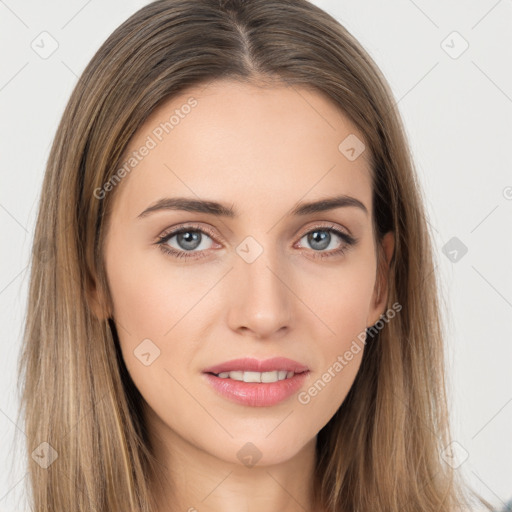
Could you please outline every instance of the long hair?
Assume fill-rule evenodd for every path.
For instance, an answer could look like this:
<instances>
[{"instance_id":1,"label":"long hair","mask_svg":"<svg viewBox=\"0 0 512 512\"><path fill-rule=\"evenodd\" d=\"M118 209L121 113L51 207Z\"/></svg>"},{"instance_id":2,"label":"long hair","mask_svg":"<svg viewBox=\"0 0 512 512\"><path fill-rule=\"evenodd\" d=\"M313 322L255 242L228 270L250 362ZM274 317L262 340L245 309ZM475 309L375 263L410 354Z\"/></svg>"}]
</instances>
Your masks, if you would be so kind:
<instances>
[{"instance_id":1,"label":"long hair","mask_svg":"<svg viewBox=\"0 0 512 512\"><path fill-rule=\"evenodd\" d=\"M375 63L350 33L332 17L306 0L157 0L142 8L116 29L96 53L77 82L57 130L47 164L37 218L32 255L27 315L17 381L22 384L21 405L27 439L31 499L34 512L98 512L155 511L150 486L159 471L142 414L143 399L130 378L121 354L114 320L101 321L93 312L88 288L98 286L111 304L103 260L103 242L116 188L98 200L98 190L117 173L125 149L138 128L161 103L193 86L224 78L250 83L285 83L291 87L310 87L328 97L360 129L372 158L373 219L376 242L391 230L395 237L395 250L389 268L389 303L400 303L402 310L367 343L359 371L343 404L317 436L315 496L324 511L452 512L470 505L466 486L443 455L451 443L446 392L442 323L431 242L422 196L402 123L391 90ZM45 464L30 455L37 449Z\"/></svg>"}]
</instances>

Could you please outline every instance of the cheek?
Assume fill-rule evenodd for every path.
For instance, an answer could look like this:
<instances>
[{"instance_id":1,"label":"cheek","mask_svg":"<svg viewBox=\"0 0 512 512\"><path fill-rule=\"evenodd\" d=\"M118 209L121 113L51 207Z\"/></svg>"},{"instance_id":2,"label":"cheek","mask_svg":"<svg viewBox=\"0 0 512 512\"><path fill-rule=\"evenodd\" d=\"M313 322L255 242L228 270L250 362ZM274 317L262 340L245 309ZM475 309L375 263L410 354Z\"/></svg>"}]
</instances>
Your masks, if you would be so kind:
<instances>
[{"instance_id":1,"label":"cheek","mask_svg":"<svg viewBox=\"0 0 512 512\"><path fill-rule=\"evenodd\" d=\"M341 265L328 277L316 278L316 288L307 280L303 282L302 296L307 297L307 304L321 321L316 322L316 350L319 356L319 364L303 392L297 396L298 405L306 411L305 420L311 427L320 428L328 422L344 400L353 384L360 367L365 345L366 321L373 294L375 263L371 257L361 258L352 264ZM306 294L306 288L315 292Z\"/></svg>"},{"instance_id":2,"label":"cheek","mask_svg":"<svg viewBox=\"0 0 512 512\"><path fill-rule=\"evenodd\" d=\"M375 282L375 263L371 257L362 255L344 262L330 270L323 269L314 273L302 272L297 282L300 286L300 296L318 318L323 326L322 334L319 339L329 340L329 346L337 345L356 335L365 328L368 315L371 304Z\"/></svg>"},{"instance_id":3,"label":"cheek","mask_svg":"<svg viewBox=\"0 0 512 512\"><path fill-rule=\"evenodd\" d=\"M141 266L133 265L129 271L125 263L109 267L109 283L113 304L113 315L116 322L123 330L127 334L136 341L142 338L160 337L166 328L162 311L169 302L171 295L163 280L157 278Z\"/></svg>"},{"instance_id":4,"label":"cheek","mask_svg":"<svg viewBox=\"0 0 512 512\"><path fill-rule=\"evenodd\" d=\"M194 267L173 267L163 255L154 250L149 253L142 251L128 251L128 246L116 251L114 237L111 246L111 252L107 252L106 267L113 306L113 315L117 329L121 349L126 366L140 392L149 401L158 402L161 397L174 394L175 399L184 393L172 376L183 382L188 378L189 365L198 349L201 336L197 335L206 319L203 296L220 278L213 270L207 273Z\"/></svg>"},{"instance_id":5,"label":"cheek","mask_svg":"<svg viewBox=\"0 0 512 512\"><path fill-rule=\"evenodd\" d=\"M204 293L204 285L192 281L177 269L164 271L156 261L154 265L146 255L134 252L122 255L111 252L106 262L108 279L113 303L113 313L123 358L127 369L135 385L151 408L169 424L173 423L172 411L184 411L193 409L194 405L193 401L180 383L187 382L190 361L196 348L190 340L193 335L189 329L194 327L190 321L194 312L193 307ZM201 411L194 411L199 416Z\"/></svg>"},{"instance_id":6,"label":"cheek","mask_svg":"<svg viewBox=\"0 0 512 512\"><path fill-rule=\"evenodd\" d=\"M126 246L123 251L111 251L106 261L108 280L112 298L115 319L135 341L149 338L162 339L173 327L179 319L198 303L210 279L191 267L187 268L174 267L165 259L165 255L159 253L158 247L145 251L131 251Z\"/></svg>"}]
</instances>

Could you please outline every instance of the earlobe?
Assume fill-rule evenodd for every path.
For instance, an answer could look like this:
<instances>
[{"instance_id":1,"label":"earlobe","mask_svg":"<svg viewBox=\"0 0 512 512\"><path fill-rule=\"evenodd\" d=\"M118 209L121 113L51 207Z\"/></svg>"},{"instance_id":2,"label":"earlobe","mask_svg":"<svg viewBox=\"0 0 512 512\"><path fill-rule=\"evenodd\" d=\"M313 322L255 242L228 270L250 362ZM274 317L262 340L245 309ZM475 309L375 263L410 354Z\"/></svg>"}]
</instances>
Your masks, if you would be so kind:
<instances>
[{"instance_id":1,"label":"earlobe","mask_svg":"<svg viewBox=\"0 0 512 512\"><path fill-rule=\"evenodd\" d=\"M394 237L394 233L390 231L384 235L379 248L379 259L376 279L367 325L368 328L375 324L383 313L388 299L389 279L389 268L391 259L393 255L395 242Z\"/></svg>"}]
</instances>

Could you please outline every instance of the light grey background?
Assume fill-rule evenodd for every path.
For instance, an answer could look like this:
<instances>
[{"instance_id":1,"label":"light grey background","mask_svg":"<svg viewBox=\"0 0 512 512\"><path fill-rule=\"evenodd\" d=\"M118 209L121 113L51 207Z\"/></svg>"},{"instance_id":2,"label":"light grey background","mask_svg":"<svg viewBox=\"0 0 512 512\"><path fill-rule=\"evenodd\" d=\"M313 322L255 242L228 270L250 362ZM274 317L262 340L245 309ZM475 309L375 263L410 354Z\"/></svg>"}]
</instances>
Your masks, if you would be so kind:
<instances>
[{"instance_id":1,"label":"light grey background","mask_svg":"<svg viewBox=\"0 0 512 512\"><path fill-rule=\"evenodd\" d=\"M510 327L512 316L512 94L512 0L459 1L391 0L314 1L329 12L354 34L380 66L389 81L402 114L426 198L446 305L447 353L450 362L449 383L454 440L453 462L475 488L498 507L512 497L512 342ZM70 0L66 1L0 0L0 33L2 52L0 72L0 149L1 153L0 190L0 316L3 327L0 332L0 512L29 510L25 500L27 478L23 445L13 445L15 430L24 442L23 425L15 425L18 402L16 391L15 372L24 317L28 277L28 259L45 163L56 127L76 80L98 47L119 24L147 2L132 0ZM58 44L58 49L45 60L30 46L52 48L47 31Z\"/></svg>"}]
</instances>

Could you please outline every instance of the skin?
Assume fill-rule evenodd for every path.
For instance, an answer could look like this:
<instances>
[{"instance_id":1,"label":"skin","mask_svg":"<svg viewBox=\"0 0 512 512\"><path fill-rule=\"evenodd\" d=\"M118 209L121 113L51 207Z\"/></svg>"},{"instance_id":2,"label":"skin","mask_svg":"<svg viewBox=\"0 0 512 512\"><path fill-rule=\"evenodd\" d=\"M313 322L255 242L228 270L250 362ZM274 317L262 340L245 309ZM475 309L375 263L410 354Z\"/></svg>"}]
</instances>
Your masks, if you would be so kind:
<instances>
[{"instance_id":1,"label":"skin","mask_svg":"<svg viewBox=\"0 0 512 512\"><path fill-rule=\"evenodd\" d=\"M136 133L127 152L139 149L154 129L192 96L199 102L117 186L103 253L114 310L97 313L114 317L126 366L146 402L145 415L156 454L162 466L163 487L154 489L160 512L196 510L221 512L250 511L283 512L314 509L311 492L316 435L341 405L351 387L361 363L363 349L307 404L301 404L295 395L273 407L252 407L232 402L216 393L203 379L203 368L238 357L265 359L276 356L288 357L309 366L310 372L301 391L308 389L386 309L387 284L384 276L378 295L376 247L372 227L372 195L368 149L351 162L337 148L350 133L365 138L328 98L310 89L280 85L262 87L223 80L186 91L160 106ZM161 198L180 196L218 201L239 211L237 218L222 218L211 214L159 209L139 219L138 215ZM187 253L206 255L198 259L176 258L163 252L158 237L191 222L212 232L203 234L201 245ZM299 201L308 202L343 194L359 199L369 212L350 206L298 217L288 214ZM319 249L306 233L332 226L358 240L352 247L332 232L329 247ZM246 262L235 249L250 235L264 251L253 263ZM160 349L160 355L147 367L133 353L146 338ZM249 441L255 445L262 456L254 467L245 466L236 455ZM395 243L390 233L381 244L388 263ZM174 236L166 244L184 252L187 247ZM321 259L314 255L331 253L343 246L346 252Z\"/></svg>"}]
</instances>

